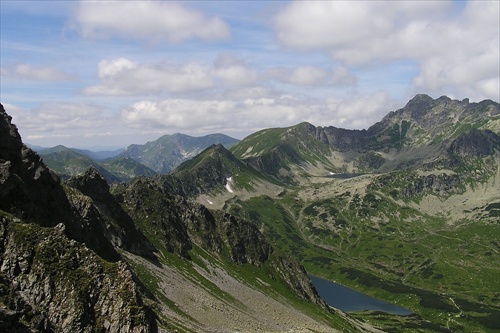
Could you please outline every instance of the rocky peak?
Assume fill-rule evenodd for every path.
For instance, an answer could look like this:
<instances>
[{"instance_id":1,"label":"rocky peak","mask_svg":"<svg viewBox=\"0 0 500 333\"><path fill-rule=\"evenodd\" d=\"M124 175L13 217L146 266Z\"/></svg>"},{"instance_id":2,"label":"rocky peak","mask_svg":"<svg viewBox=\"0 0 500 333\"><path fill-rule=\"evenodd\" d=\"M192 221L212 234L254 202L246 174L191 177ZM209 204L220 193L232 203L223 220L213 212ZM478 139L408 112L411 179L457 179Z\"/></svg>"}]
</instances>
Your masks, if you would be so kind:
<instances>
[{"instance_id":1,"label":"rocky peak","mask_svg":"<svg viewBox=\"0 0 500 333\"><path fill-rule=\"evenodd\" d=\"M404 108L405 109L409 110L411 112L419 113L423 110L429 109L434 103L434 99L428 95L424 94L418 94L408 102Z\"/></svg>"},{"instance_id":2,"label":"rocky peak","mask_svg":"<svg viewBox=\"0 0 500 333\"><path fill-rule=\"evenodd\" d=\"M167 176L160 177L168 188L175 188L174 184L183 188L180 190L174 190L175 193L181 193L186 196L196 195L200 193L204 193L226 184L228 178L232 176L236 169L244 168L243 163L239 160L221 144L215 144L210 146L192 159L184 162L172 172L173 179Z\"/></svg>"},{"instance_id":3,"label":"rocky peak","mask_svg":"<svg viewBox=\"0 0 500 333\"><path fill-rule=\"evenodd\" d=\"M67 182L68 185L79 190L84 194L96 200L109 198L109 186L107 182L96 169L92 166L88 167L83 175L70 178Z\"/></svg>"},{"instance_id":4,"label":"rocky peak","mask_svg":"<svg viewBox=\"0 0 500 333\"><path fill-rule=\"evenodd\" d=\"M11 124L11 118L6 112L4 108L0 103L0 208L20 218L35 222L42 225L51 226L68 220L70 208L67 200L59 182L59 178L45 166L40 156L24 145L15 125Z\"/></svg>"},{"instance_id":5,"label":"rocky peak","mask_svg":"<svg viewBox=\"0 0 500 333\"><path fill-rule=\"evenodd\" d=\"M67 185L79 191L84 195L91 199L90 205L94 206L97 211L98 217L91 219L99 223L104 235L112 242L114 246L122 248L136 254L153 258L153 254L154 248L147 239L136 227L130 216L125 212L111 192L108 184L95 168L89 167L83 175L72 177L67 181ZM79 212L85 217L94 210L85 208ZM83 200L77 195L72 198L74 204Z\"/></svg>"},{"instance_id":6,"label":"rocky peak","mask_svg":"<svg viewBox=\"0 0 500 333\"><path fill-rule=\"evenodd\" d=\"M17 152L21 151L23 148L21 137L15 125L11 123L12 117L7 114L2 104L0 104L0 158L4 160L10 160L10 157L17 156Z\"/></svg>"}]
</instances>

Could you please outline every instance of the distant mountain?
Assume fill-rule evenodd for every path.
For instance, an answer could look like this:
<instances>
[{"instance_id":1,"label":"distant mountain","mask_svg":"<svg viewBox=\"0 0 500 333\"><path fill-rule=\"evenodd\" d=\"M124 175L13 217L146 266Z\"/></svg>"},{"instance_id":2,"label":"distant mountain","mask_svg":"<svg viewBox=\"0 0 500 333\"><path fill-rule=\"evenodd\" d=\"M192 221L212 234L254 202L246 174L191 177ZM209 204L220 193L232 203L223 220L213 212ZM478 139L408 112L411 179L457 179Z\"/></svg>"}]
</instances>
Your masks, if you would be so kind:
<instances>
[{"instance_id":1,"label":"distant mountain","mask_svg":"<svg viewBox=\"0 0 500 333\"><path fill-rule=\"evenodd\" d=\"M172 170L183 162L195 156L205 149L213 144L221 144L228 148L240 141L222 134L213 134L200 137L194 137L182 134L174 134L172 135L165 135L154 141L141 145L134 144L126 148L126 150L120 153L119 157L129 157L145 165L158 173L165 174Z\"/></svg>"},{"instance_id":2,"label":"distant mountain","mask_svg":"<svg viewBox=\"0 0 500 333\"><path fill-rule=\"evenodd\" d=\"M82 174L85 170L91 166L95 168L106 180L108 183L119 182L120 178L114 175L87 156L79 153L71 149L61 145L43 149L40 155L47 166L54 171L64 179L65 179L78 174Z\"/></svg>"},{"instance_id":3,"label":"distant mountain","mask_svg":"<svg viewBox=\"0 0 500 333\"><path fill-rule=\"evenodd\" d=\"M43 150L47 148L41 146L29 144L30 143L26 143L26 146L33 150L34 151L38 152Z\"/></svg>"},{"instance_id":4,"label":"distant mountain","mask_svg":"<svg viewBox=\"0 0 500 333\"><path fill-rule=\"evenodd\" d=\"M39 148L38 151L48 166L64 178L82 173L90 166L95 167L109 183L127 181L136 176L152 176L158 173L167 173L183 162L195 156L211 145L220 144L230 148L238 140L222 134L214 134L201 137L193 137L181 134L163 136L156 140L142 145L131 145L126 149L111 151L94 152L89 150L70 148L61 145L49 148Z\"/></svg>"},{"instance_id":5,"label":"distant mountain","mask_svg":"<svg viewBox=\"0 0 500 333\"><path fill-rule=\"evenodd\" d=\"M122 148L114 150L94 151L86 149L80 149L72 148L73 150L89 157L95 160L104 160L116 157L117 156L122 152L124 151L124 148Z\"/></svg>"},{"instance_id":6,"label":"distant mountain","mask_svg":"<svg viewBox=\"0 0 500 333\"><path fill-rule=\"evenodd\" d=\"M125 150L123 148L112 150L92 150L88 149L68 148L77 153L88 157L94 160L103 160L115 157ZM44 147L33 145L26 145L35 151L40 154L48 154L50 153L68 149L67 147L60 145L53 147Z\"/></svg>"},{"instance_id":7,"label":"distant mountain","mask_svg":"<svg viewBox=\"0 0 500 333\"><path fill-rule=\"evenodd\" d=\"M63 178L66 179L74 175L82 174L90 167L95 168L106 180L110 184L116 182L127 181L136 176L151 176L157 173L146 167L133 159L127 158L116 158L104 161L97 161L86 155L79 152L82 151L69 148L60 145L50 148L45 148L40 151L40 155L43 159L45 164Z\"/></svg>"},{"instance_id":8,"label":"distant mountain","mask_svg":"<svg viewBox=\"0 0 500 333\"><path fill-rule=\"evenodd\" d=\"M105 160L99 162L99 164L114 175L121 179L121 181L128 181L133 178L139 176L145 176L149 177L155 175L156 173L145 165L138 162L130 158L124 157L113 157L115 158Z\"/></svg>"}]
</instances>

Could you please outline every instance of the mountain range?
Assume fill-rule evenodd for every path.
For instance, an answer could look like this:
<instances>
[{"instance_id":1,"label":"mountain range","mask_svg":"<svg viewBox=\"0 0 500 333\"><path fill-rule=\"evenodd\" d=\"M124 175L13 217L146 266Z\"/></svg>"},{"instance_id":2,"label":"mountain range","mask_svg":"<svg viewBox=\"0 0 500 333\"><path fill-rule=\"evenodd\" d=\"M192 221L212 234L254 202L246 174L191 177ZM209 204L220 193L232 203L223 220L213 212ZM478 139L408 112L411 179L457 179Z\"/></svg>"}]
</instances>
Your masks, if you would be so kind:
<instances>
[{"instance_id":1,"label":"mountain range","mask_svg":"<svg viewBox=\"0 0 500 333\"><path fill-rule=\"evenodd\" d=\"M500 193L500 104L488 100L477 103L417 95L402 109L394 111L366 130L349 130L303 123L291 127L264 129L234 144L207 140L191 157L183 147L195 145L183 135L166 136L143 146L131 146L115 158L148 164L154 174L132 174L115 182L101 167L113 159L86 165L86 170L61 181L51 170L47 153L42 159L22 143L19 134L2 107L0 133L0 215L1 219L0 322L15 331L159 331L202 332L225 331L258 332L356 332L494 332L500 330L500 283L499 275ZM348 314L328 306L320 299L306 274L332 280L413 311L411 316L397 316L375 311L362 311ZM159 151L171 151L174 144L178 150L168 156L189 158L170 163ZM76 160L72 157L57 157L65 170L73 170L63 162ZM52 153L81 154L61 147ZM172 145L162 141L174 137Z\"/></svg>"},{"instance_id":2,"label":"mountain range","mask_svg":"<svg viewBox=\"0 0 500 333\"><path fill-rule=\"evenodd\" d=\"M134 177L141 176L151 176L157 173L167 173L184 161L191 158L212 144L223 144L228 148L235 144L238 140L222 134L213 134L200 137L193 137L182 134L164 135L154 141L148 142L143 145L133 144L126 148L113 151L92 151L65 147L60 145L51 148L33 147L43 157L45 164L64 179L83 173L90 166L95 167L110 184L114 182L128 181Z\"/></svg>"}]
</instances>

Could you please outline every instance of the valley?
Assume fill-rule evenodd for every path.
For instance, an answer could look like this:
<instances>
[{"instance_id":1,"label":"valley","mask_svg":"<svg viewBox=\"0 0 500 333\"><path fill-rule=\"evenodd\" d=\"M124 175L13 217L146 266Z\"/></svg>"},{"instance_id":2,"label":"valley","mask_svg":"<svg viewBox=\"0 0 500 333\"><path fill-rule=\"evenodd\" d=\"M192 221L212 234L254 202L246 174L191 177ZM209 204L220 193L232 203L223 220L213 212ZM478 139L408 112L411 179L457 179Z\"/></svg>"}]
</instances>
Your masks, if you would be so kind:
<instances>
[{"instance_id":1,"label":"valley","mask_svg":"<svg viewBox=\"0 0 500 333\"><path fill-rule=\"evenodd\" d=\"M280 191L270 183L268 187L256 186L254 191L242 189L237 193L216 192L211 196L197 196L200 202L206 201L233 214L254 222L272 243L286 253L290 253L304 265L308 273L337 282L411 310L418 316L397 318L375 313L357 313L356 317L365 318L388 330L412 332L417 326L422 332L467 331L494 332L500 328L499 292L500 288L499 244L500 224L498 207L500 200L499 140L497 134L490 147L487 140L471 139L468 148L463 147L464 137L476 137L476 132L456 131L457 126L452 124L440 127L442 143L426 143L428 139L417 135L423 132L408 121L405 133L408 142L391 140L389 135L383 139L400 146L396 149L390 147L369 151L354 139L355 150L343 148L329 153L329 147L302 136L309 125L301 124L288 129L268 130L239 142L231 151L267 174L274 174L274 180L282 183ZM472 123L498 130L498 103L494 117ZM282 149L289 143L287 133L291 133L292 147L303 145L308 149ZM380 156L376 163L359 161L364 156ZM393 114L403 113L412 107L412 100L406 108ZM366 134L362 134L369 146L373 145ZM427 130L436 132L437 126Z\"/></svg>"},{"instance_id":2,"label":"valley","mask_svg":"<svg viewBox=\"0 0 500 333\"><path fill-rule=\"evenodd\" d=\"M500 105L490 100L477 103L417 95L402 109L394 111L366 130L348 130L302 123L292 127L264 129L226 147L219 142L210 143L168 172L147 167L153 174L130 174L143 162L127 156L131 163L122 165L126 181L109 177L92 158L84 171L58 178L44 163L45 159L24 146L7 113L2 112L0 213L2 236L0 320L32 330L41 323L57 330L107 329L115 322L136 332L357 332L497 332L500 328L500 241ZM325 305L307 275L329 280L411 311L412 315L400 316L378 311L343 312ZM127 293L112 294L113 301L92 296L83 309L77 298L69 306L74 320L63 320L50 304L50 295L56 293L100 295L100 290L133 290L133 297ZM74 151L60 148L52 160L63 170L74 163ZM119 274L115 282L98 283L79 268L91 267L104 277ZM128 317L117 319L119 311L106 310L102 303L118 302ZM149 145L157 162L162 160L161 146L171 155L170 145ZM45 245L57 241L62 245L53 253ZM75 279L65 283L61 276L67 275ZM11 306L16 302L24 305L19 309ZM41 298L45 307L36 306ZM78 276L86 283L78 285Z\"/></svg>"}]
</instances>

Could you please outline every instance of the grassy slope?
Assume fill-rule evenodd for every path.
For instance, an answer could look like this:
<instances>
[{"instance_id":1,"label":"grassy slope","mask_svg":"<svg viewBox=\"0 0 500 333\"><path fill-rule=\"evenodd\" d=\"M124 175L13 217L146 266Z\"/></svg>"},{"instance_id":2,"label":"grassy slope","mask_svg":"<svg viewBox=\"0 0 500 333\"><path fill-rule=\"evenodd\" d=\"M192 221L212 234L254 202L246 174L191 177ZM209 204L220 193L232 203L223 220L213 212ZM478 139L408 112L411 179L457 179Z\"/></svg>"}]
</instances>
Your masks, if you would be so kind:
<instances>
[{"instance_id":1,"label":"grassy slope","mask_svg":"<svg viewBox=\"0 0 500 333\"><path fill-rule=\"evenodd\" d=\"M334 280L410 309L424 319L407 318L405 325L409 332L417 326L429 332L451 329L483 332L495 331L499 324L500 309L499 305L499 245L497 237L500 232L500 226L494 222L497 211L495 204L479 208L482 214L490 217L487 222L465 218L451 225L445 216L427 214L417 203L424 197L404 201L393 199L393 183L386 187L366 186L350 186L348 181L331 181L300 189L292 188L279 198L256 197L244 202L236 199L228 203L230 211L257 222L269 240L285 252L290 253L300 260L311 274ZM381 315L368 318L389 329L400 324L393 324L396 319ZM462 196L464 201L467 197L481 194L470 189L466 192L460 191L454 196ZM405 186L405 178L395 173L393 181ZM437 196L434 192L424 196Z\"/></svg>"},{"instance_id":2,"label":"grassy slope","mask_svg":"<svg viewBox=\"0 0 500 333\"><path fill-rule=\"evenodd\" d=\"M257 293L261 293L270 299L274 300L316 322L321 325L342 331L350 331L354 329L350 323L337 315L329 314L316 305L302 301L279 279L273 278L277 273L270 263L273 259L258 267L249 264L239 265L232 262L227 253L222 253L217 257L195 245L189 252L190 260L185 259L169 252L165 247L161 231L156 222L162 218L155 215L154 205L155 199L144 203L144 209L153 212L143 219L136 219L137 226L151 241L158 250L158 263L147 262L137 257L129 256L130 262L141 281L161 304L157 314L162 321L161 326L167 329L177 329L182 332L191 332L203 331L208 322L203 322L203 316L193 308L204 300L223 309L213 313L214 309L207 308L203 310L208 314L212 313L213 317L207 321L213 321L212 325L224 325L217 316L226 311L235 315L240 315L250 309L260 308L261 304L253 304L251 299L242 300L238 292L232 293L230 289L224 289L220 283L220 278L227 275L240 283L238 289L249 286ZM226 328L236 319L229 317ZM266 311L261 309L252 315L258 315L259 311ZM191 301L185 300L190 297ZM263 317L268 314L262 313ZM165 281L169 281L166 286ZM260 318L254 324L258 323Z\"/></svg>"}]
</instances>

